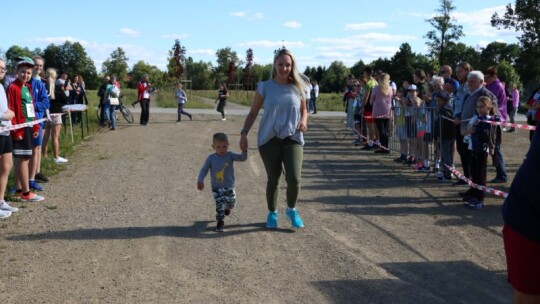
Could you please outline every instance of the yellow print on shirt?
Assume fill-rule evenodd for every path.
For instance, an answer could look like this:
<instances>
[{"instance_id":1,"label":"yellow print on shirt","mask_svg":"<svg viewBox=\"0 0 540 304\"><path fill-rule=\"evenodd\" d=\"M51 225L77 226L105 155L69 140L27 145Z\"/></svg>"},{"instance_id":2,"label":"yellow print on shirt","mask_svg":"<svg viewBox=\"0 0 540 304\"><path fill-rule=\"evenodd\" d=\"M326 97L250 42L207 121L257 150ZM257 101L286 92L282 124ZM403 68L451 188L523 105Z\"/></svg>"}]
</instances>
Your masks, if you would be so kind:
<instances>
[{"instance_id":1,"label":"yellow print on shirt","mask_svg":"<svg viewBox=\"0 0 540 304\"><path fill-rule=\"evenodd\" d=\"M216 182L220 184L222 184L224 181L224 174L225 168L229 166L228 163L225 163L223 167L220 171L216 172L215 177Z\"/></svg>"}]
</instances>

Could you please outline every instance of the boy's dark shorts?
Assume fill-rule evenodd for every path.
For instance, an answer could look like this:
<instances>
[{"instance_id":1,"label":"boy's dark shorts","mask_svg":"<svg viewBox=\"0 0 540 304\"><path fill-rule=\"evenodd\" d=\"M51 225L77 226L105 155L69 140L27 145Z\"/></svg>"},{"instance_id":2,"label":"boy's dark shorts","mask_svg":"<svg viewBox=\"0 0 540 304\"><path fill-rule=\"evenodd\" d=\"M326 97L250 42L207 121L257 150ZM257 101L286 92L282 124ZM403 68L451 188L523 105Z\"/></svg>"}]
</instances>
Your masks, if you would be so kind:
<instances>
[{"instance_id":1,"label":"boy's dark shorts","mask_svg":"<svg viewBox=\"0 0 540 304\"><path fill-rule=\"evenodd\" d=\"M25 129L24 127L24 132L22 140L17 141L13 139L13 157L16 158L30 158L32 155L32 138L33 128L31 127L26 127Z\"/></svg>"},{"instance_id":2,"label":"boy's dark shorts","mask_svg":"<svg viewBox=\"0 0 540 304\"><path fill-rule=\"evenodd\" d=\"M507 225L503 226L503 238L507 264L508 281L512 286L516 290L523 293L533 295L540 295L540 264L540 244L523 236L515 231Z\"/></svg>"},{"instance_id":3,"label":"boy's dark shorts","mask_svg":"<svg viewBox=\"0 0 540 304\"><path fill-rule=\"evenodd\" d=\"M12 140L10 136L4 136L0 135L0 155L2 155L8 153L12 153L13 149L13 144Z\"/></svg>"}]
</instances>

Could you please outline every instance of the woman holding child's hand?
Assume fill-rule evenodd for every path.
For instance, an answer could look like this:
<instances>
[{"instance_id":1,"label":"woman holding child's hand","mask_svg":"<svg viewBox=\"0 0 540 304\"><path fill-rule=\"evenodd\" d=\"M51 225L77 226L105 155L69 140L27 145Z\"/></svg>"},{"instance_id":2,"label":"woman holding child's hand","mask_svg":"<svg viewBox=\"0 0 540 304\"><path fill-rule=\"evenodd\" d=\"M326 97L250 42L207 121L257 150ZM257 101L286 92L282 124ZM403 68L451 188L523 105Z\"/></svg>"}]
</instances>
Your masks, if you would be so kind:
<instances>
[{"instance_id":1,"label":"woman holding child's hand","mask_svg":"<svg viewBox=\"0 0 540 304\"><path fill-rule=\"evenodd\" d=\"M247 135L254 123L264 103L264 112L260 122L257 140L257 145L267 173L266 199L269 212L267 218L266 227L272 229L278 228L278 217L277 206L279 181L282 171L285 172L287 184L286 194L288 207L286 213L290 220L292 227L301 229L304 225L295 207L297 202L300 186L304 139L302 134L307 131L307 112L305 90L309 80L304 78L297 69L294 57L288 50L283 48L278 51L274 59L271 79L263 82L259 82L251 109L246 119L241 133L240 146L242 150L247 149L248 145Z\"/></svg>"}]
</instances>

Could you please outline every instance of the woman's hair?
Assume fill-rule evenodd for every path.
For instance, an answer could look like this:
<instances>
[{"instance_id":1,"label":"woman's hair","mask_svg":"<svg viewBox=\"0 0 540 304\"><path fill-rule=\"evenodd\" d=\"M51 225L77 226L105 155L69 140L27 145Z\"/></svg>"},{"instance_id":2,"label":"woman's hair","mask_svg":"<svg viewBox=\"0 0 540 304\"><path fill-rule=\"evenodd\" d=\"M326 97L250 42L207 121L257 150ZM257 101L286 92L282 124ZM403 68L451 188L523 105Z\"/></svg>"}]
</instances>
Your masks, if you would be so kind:
<instances>
[{"instance_id":1,"label":"woman's hair","mask_svg":"<svg viewBox=\"0 0 540 304\"><path fill-rule=\"evenodd\" d=\"M490 115L494 115L496 114L494 108L493 102L491 98L487 96L480 96L477 101L477 103L483 103L487 108L488 106L489 110L488 114Z\"/></svg>"},{"instance_id":2,"label":"woman's hair","mask_svg":"<svg viewBox=\"0 0 540 304\"><path fill-rule=\"evenodd\" d=\"M484 75L493 76L498 76L498 72L496 67L495 66L491 66L489 67L484 71Z\"/></svg>"},{"instance_id":3,"label":"woman's hair","mask_svg":"<svg viewBox=\"0 0 540 304\"><path fill-rule=\"evenodd\" d=\"M280 56L285 55L290 56L292 64L291 68L291 72L289 75L289 80L296 88L302 99L306 99L305 92L305 88L309 83L309 78L305 76L298 71L294 57L292 53L288 49L282 48L276 54L274 58L271 76L273 80L277 75L276 68L277 68L276 63L277 60Z\"/></svg>"},{"instance_id":4,"label":"woman's hair","mask_svg":"<svg viewBox=\"0 0 540 304\"><path fill-rule=\"evenodd\" d=\"M55 84L57 76L57 71L53 68L48 68L46 71L46 76L48 81L49 91L49 95L50 99L54 100L55 98Z\"/></svg>"},{"instance_id":5,"label":"woman's hair","mask_svg":"<svg viewBox=\"0 0 540 304\"><path fill-rule=\"evenodd\" d=\"M385 73L382 73L379 78L379 81L378 81L380 93L382 93L384 94L388 92L390 88L390 78L389 74Z\"/></svg>"},{"instance_id":6,"label":"woman's hair","mask_svg":"<svg viewBox=\"0 0 540 304\"><path fill-rule=\"evenodd\" d=\"M438 84L442 87L444 84L444 78L441 76L433 76L432 79L432 85Z\"/></svg>"}]
</instances>

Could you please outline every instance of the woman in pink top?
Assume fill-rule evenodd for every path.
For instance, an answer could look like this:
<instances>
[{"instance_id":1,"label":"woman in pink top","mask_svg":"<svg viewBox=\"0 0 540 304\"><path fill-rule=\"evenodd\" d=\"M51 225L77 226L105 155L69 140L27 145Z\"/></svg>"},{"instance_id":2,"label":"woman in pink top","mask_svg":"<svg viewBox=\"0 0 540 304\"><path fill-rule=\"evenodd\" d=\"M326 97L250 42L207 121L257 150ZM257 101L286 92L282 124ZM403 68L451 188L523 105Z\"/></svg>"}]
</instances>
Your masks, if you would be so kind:
<instances>
[{"instance_id":1,"label":"woman in pink top","mask_svg":"<svg viewBox=\"0 0 540 304\"><path fill-rule=\"evenodd\" d=\"M390 113L393 95L393 91L390 85L390 76L386 73L384 73L379 77L378 84L373 90L370 101L373 106L372 115L375 119L375 123L378 130L380 142L382 146L388 148L389 134L389 123ZM385 154L390 153L388 149L379 148L375 153L381 153Z\"/></svg>"},{"instance_id":2,"label":"woman in pink top","mask_svg":"<svg viewBox=\"0 0 540 304\"><path fill-rule=\"evenodd\" d=\"M515 123L515 116L519 107L520 97L520 93L515 84L510 85L510 93L507 105L507 109L509 117L510 123ZM507 130L507 132L515 132L515 128L512 127Z\"/></svg>"}]
</instances>

